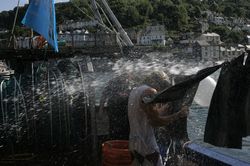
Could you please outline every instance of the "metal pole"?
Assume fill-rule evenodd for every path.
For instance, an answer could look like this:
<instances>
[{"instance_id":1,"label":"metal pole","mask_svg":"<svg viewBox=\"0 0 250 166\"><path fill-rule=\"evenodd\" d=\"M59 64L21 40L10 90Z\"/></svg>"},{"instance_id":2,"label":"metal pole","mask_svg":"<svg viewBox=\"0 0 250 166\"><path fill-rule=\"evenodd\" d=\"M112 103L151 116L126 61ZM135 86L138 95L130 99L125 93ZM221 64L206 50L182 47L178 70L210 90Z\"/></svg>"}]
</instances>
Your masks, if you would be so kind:
<instances>
[{"instance_id":1,"label":"metal pole","mask_svg":"<svg viewBox=\"0 0 250 166\"><path fill-rule=\"evenodd\" d=\"M101 0L101 1L109 15L111 20L116 27L121 36L125 42L127 46L134 46L134 45L125 31L122 27L120 23L114 14L106 1L107 0Z\"/></svg>"},{"instance_id":2,"label":"metal pole","mask_svg":"<svg viewBox=\"0 0 250 166\"><path fill-rule=\"evenodd\" d=\"M17 18L17 17L19 10L20 0L18 0L17 9L15 15L14 21L11 33L11 36L9 42L8 47L10 47L12 39L14 35L14 30Z\"/></svg>"},{"instance_id":3,"label":"metal pole","mask_svg":"<svg viewBox=\"0 0 250 166\"><path fill-rule=\"evenodd\" d=\"M91 0L91 6L92 6L95 18L96 19L101 23L103 24L103 21L101 16L97 7L96 1L95 0Z\"/></svg>"}]
</instances>

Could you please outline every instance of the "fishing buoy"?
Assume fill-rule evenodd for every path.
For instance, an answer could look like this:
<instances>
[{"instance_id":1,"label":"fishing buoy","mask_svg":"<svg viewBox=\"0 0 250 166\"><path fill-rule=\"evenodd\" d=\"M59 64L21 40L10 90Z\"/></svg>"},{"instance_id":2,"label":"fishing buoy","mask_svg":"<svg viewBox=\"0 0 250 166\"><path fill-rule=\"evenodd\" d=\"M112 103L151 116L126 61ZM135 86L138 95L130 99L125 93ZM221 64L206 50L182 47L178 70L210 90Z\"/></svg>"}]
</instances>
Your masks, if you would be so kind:
<instances>
[{"instance_id":1,"label":"fishing buoy","mask_svg":"<svg viewBox=\"0 0 250 166\"><path fill-rule=\"evenodd\" d=\"M216 86L216 81L211 77L209 76L207 77L199 83L199 84L196 94L194 98L194 100L197 104L201 106L208 107L210 104L213 93Z\"/></svg>"}]
</instances>

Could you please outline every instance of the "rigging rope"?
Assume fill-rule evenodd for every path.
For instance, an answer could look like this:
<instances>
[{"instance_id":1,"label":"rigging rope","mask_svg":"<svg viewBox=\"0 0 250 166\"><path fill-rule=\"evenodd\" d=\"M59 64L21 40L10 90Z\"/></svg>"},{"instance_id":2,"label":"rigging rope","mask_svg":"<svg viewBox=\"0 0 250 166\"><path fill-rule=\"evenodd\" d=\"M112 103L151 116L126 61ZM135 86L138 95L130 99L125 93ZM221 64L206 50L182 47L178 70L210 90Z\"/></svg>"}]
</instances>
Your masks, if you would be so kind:
<instances>
[{"instance_id":1,"label":"rigging rope","mask_svg":"<svg viewBox=\"0 0 250 166\"><path fill-rule=\"evenodd\" d=\"M72 0L69 1L73 4L74 8L75 7L84 14L90 19L92 20L96 20L97 19L95 19L89 15L75 4ZM99 25L110 32L114 32L112 30L105 25L99 22L99 20L96 21L98 22L98 26Z\"/></svg>"},{"instance_id":2,"label":"rigging rope","mask_svg":"<svg viewBox=\"0 0 250 166\"><path fill-rule=\"evenodd\" d=\"M103 10L97 2L98 7L102 10L102 12L105 16L107 20L109 23L110 24L111 24L112 29L111 29L108 27L102 22L99 21L101 20L97 20L89 15L79 7L71 0L70 1L74 7L75 7L84 14L90 19L92 20L96 20L98 24L99 25L106 30L110 31L108 32L113 32L117 35L119 40L117 40L117 42L120 48L122 48L122 46L121 41L124 45L125 43L122 39L117 31L116 31L111 23L107 17L107 16ZM88 5L92 12L94 12L92 8Z\"/></svg>"},{"instance_id":3,"label":"rigging rope","mask_svg":"<svg viewBox=\"0 0 250 166\"><path fill-rule=\"evenodd\" d=\"M110 21L108 17L104 11L99 4L98 2L97 4L98 6L101 10L104 16L109 24L113 30L113 32L115 32L118 37L119 41L118 39L117 42L120 48L122 47L121 41L125 46L126 44L125 43L120 36L121 35L117 35L119 34L114 27Z\"/></svg>"}]
</instances>

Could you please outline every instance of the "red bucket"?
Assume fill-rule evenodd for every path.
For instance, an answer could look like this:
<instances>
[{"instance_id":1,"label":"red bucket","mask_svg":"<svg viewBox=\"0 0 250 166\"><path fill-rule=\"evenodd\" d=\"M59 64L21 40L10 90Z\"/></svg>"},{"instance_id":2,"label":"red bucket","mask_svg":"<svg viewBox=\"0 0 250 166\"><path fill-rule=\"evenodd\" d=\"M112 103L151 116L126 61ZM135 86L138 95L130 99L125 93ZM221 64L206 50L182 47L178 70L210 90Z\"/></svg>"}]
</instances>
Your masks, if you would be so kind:
<instances>
[{"instance_id":1,"label":"red bucket","mask_svg":"<svg viewBox=\"0 0 250 166\"><path fill-rule=\"evenodd\" d=\"M128 151L128 147L129 143L128 140L110 140L112 141L107 141L102 144L102 160L103 166L130 166L132 162L132 158L129 149Z\"/></svg>"}]
</instances>

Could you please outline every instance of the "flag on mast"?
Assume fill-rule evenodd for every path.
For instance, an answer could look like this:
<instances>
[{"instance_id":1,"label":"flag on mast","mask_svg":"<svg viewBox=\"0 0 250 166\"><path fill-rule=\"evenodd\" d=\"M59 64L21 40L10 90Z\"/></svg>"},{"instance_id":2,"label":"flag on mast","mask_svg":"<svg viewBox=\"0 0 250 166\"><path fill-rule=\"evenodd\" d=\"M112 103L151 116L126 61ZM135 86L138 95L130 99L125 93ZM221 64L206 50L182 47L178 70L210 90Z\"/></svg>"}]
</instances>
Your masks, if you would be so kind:
<instances>
[{"instance_id":1,"label":"flag on mast","mask_svg":"<svg viewBox=\"0 0 250 166\"><path fill-rule=\"evenodd\" d=\"M26 13L22 21L23 24L29 27L34 29L34 30L45 38L51 46L53 46L56 52L58 52L57 34L56 27L56 21L54 0L30 0L30 3Z\"/></svg>"}]
</instances>

